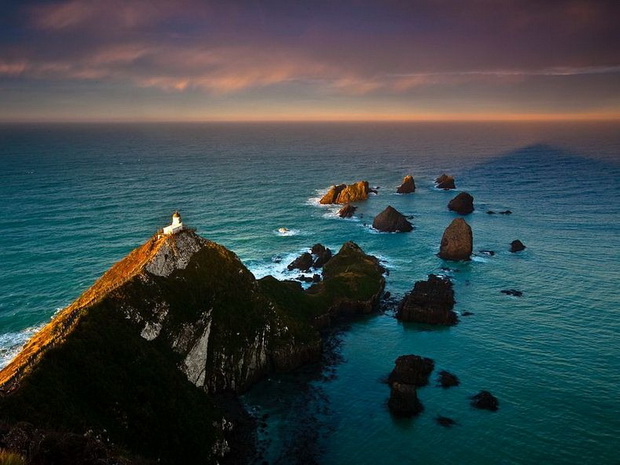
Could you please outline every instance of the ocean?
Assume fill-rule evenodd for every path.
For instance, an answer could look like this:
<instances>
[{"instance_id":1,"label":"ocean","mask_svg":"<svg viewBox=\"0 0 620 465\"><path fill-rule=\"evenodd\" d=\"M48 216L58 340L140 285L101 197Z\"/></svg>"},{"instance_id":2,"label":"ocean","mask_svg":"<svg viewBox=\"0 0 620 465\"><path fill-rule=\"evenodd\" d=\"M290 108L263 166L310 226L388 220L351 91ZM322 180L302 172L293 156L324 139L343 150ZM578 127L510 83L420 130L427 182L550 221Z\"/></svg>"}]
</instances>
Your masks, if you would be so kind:
<instances>
[{"instance_id":1,"label":"ocean","mask_svg":"<svg viewBox=\"0 0 620 465\"><path fill-rule=\"evenodd\" d=\"M3 244L0 289L0 359L4 366L29 336L88 287L113 264L168 223L175 209L198 233L233 250L256 276L296 277L285 265L317 241L336 251L348 239L380 258L389 272L386 289L397 299L432 272L450 276L454 282L457 313L472 312L453 327L439 328L396 321L391 307L376 315L357 319L331 337L327 364L267 378L242 397L249 410L260 416L258 463L283 464L616 464L620 463L620 317L620 125L616 123L300 123L124 124L5 124L0 126L0 213ZM425 411L413 419L394 419L386 407L389 389L384 380L399 355L415 354L433 358L436 368L429 385L417 390ZM444 262L436 256L443 230L455 216L445 205L460 190L473 194L476 210L465 218L473 230L475 256L467 263ZM379 192L360 204L355 219L338 219L335 207L318 205L318 198L331 185L365 179ZM413 233L379 234L371 228L372 218L389 204L413 219ZM499 399L498 412L476 410L469 406L469 397L485 388ZM459 376L460 386L446 390L436 386L436 373L443 368ZM433 188L433 179L444 172L456 176L457 191L441 191ZM415 176L416 193L401 196L394 192L406 174ZM514 255L507 250L512 239L524 241L527 249ZM437 415L451 417L458 423L449 429L436 424ZM522 298L501 294L501 289L522 290ZM488 215L486 211L512 210L512 215ZM478 251L493 250L493 257Z\"/></svg>"}]
</instances>

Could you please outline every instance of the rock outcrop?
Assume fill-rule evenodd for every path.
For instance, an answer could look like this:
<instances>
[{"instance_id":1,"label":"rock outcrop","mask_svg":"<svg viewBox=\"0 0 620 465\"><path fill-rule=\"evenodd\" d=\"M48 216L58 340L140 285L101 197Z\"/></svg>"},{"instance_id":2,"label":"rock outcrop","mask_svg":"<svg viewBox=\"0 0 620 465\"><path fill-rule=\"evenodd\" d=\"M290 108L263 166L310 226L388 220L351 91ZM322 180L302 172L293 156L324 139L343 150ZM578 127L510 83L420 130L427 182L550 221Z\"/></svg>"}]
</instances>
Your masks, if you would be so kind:
<instances>
[{"instance_id":1,"label":"rock outcrop","mask_svg":"<svg viewBox=\"0 0 620 465\"><path fill-rule=\"evenodd\" d=\"M321 244L314 244L309 252L304 252L286 267L290 270L298 269L305 272L310 271L311 268L318 269L323 267L332 257L332 253L330 249L325 247Z\"/></svg>"},{"instance_id":2,"label":"rock outcrop","mask_svg":"<svg viewBox=\"0 0 620 465\"><path fill-rule=\"evenodd\" d=\"M483 390L471 397L471 404L474 408L495 411L499 409L499 403L496 397L492 395L489 391Z\"/></svg>"},{"instance_id":3,"label":"rock outcrop","mask_svg":"<svg viewBox=\"0 0 620 465\"><path fill-rule=\"evenodd\" d=\"M411 321L421 323L440 325L455 325L458 321L457 314L452 310L455 304L453 287L451 281L447 278L442 278L435 275L431 274L426 281L420 281L416 282L412 291L404 297L400 303L396 314L396 318L402 321Z\"/></svg>"},{"instance_id":4,"label":"rock outcrop","mask_svg":"<svg viewBox=\"0 0 620 465\"><path fill-rule=\"evenodd\" d=\"M436 186L438 188L447 190L456 188L455 183L455 178L444 173L435 180Z\"/></svg>"},{"instance_id":5,"label":"rock outcrop","mask_svg":"<svg viewBox=\"0 0 620 465\"><path fill-rule=\"evenodd\" d=\"M389 205L387 208L380 213L374 218L372 226L375 229L382 232L408 232L413 230L412 224L408 221L406 217Z\"/></svg>"},{"instance_id":6,"label":"rock outcrop","mask_svg":"<svg viewBox=\"0 0 620 465\"><path fill-rule=\"evenodd\" d=\"M439 255L442 259L455 261L462 260L469 260L471 256L473 248L473 236L471 228L462 218L455 218L445 230L441 240Z\"/></svg>"},{"instance_id":7,"label":"rock outcrop","mask_svg":"<svg viewBox=\"0 0 620 465\"><path fill-rule=\"evenodd\" d=\"M286 267L289 270L299 269L301 271L309 271L313 264L314 260L313 256L308 252L304 252Z\"/></svg>"},{"instance_id":8,"label":"rock outcrop","mask_svg":"<svg viewBox=\"0 0 620 465\"><path fill-rule=\"evenodd\" d=\"M510 252L513 253L521 251L525 249L527 247L519 240L515 240L511 242L510 247Z\"/></svg>"},{"instance_id":9,"label":"rock outcrop","mask_svg":"<svg viewBox=\"0 0 620 465\"><path fill-rule=\"evenodd\" d=\"M278 281L271 277L257 280L234 253L187 230L171 235L154 237L111 268L92 287L59 314L27 343L18 356L0 372L0 411L4 420L12 425L25 421L38 428L83 436L91 429L95 435L105 431L111 443L121 448L120 455L138 457L141 464L213 463L234 445L230 440L237 426L213 395L222 392L242 392L271 371L289 370L320 357L322 341L317 328L347 314L369 312L376 309L385 283L378 259L365 254L357 245L348 242L324 266L324 280L304 292L299 283Z\"/></svg>"},{"instance_id":10,"label":"rock outcrop","mask_svg":"<svg viewBox=\"0 0 620 465\"><path fill-rule=\"evenodd\" d=\"M447 371L443 370L439 372L438 381L441 387L446 388L458 386L460 382L457 376Z\"/></svg>"},{"instance_id":11,"label":"rock outcrop","mask_svg":"<svg viewBox=\"0 0 620 465\"><path fill-rule=\"evenodd\" d=\"M388 382L392 383L396 382L413 385L418 387L427 385L430 375L434 368L434 362L432 359L411 354L412 355L403 355L398 357L395 362L395 367L388 377Z\"/></svg>"},{"instance_id":12,"label":"rock outcrop","mask_svg":"<svg viewBox=\"0 0 620 465\"><path fill-rule=\"evenodd\" d=\"M341 208L338 213L339 217L344 218L348 218L352 217L357 209L357 207L353 205L349 204L347 204Z\"/></svg>"},{"instance_id":13,"label":"rock outcrop","mask_svg":"<svg viewBox=\"0 0 620 465\"><path fill-rule=\"evenodd\" d=\"M417 396L416 386L397 382L391 383L391 390L390 397L388 401L388 406L391 412L396 416L409 417L419 414L423 410L423 406Z\"/></svg>"},{"instance_id":14,"label":"rock outcrop","mask_svg":"<svg viewBox=\"0 0 620 465\"><path fill-rule=\"evenodd\" d=\"M474 211L473 198L469 193L465 192L461 192L448 203L448 209L462 215L466 215L471 213Z\"/></svg>"},{"instance_id":15,"label":"rock outcrop","mask_svg":"<svg viewBox=\"0 0 620 465\"><path fill-rule=\"evenodd\" d=\"M371 190L367 181L359 181L350 185L343 184L331 186L327 193L320 199L320 204L345 204L359 201L367 199L369 194L372 190Z\"/></svg>"},{"instance_id":16,"label":"rock outcrop","mask_svg":"<svg viewBox=\"0 0 620 465\"><path fill-rule=\"evenodd\" d=\"M410 175L406 175L403 180L403 181L399 187L398 187L396 192L402 194L411 193L415 192L416 188L414 178Z\"/></svg>"}]
</instances>

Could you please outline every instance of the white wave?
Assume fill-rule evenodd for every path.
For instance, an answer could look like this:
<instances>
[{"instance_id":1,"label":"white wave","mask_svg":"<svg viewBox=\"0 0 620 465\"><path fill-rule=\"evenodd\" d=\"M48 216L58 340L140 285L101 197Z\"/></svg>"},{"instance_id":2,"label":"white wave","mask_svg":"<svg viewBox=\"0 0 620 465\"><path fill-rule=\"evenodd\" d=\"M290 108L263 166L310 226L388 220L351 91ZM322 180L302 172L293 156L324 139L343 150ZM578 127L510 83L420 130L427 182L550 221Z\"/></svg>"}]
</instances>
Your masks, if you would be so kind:
<instances>
[{"instance_id":1,"label":"white wave","mask_svg":"<svg viewBox=\"0 0 620 465\"><path fill-rule=\"evenodd\" d=\"M294 236L300 234L300 230L296 229L290 229L283 227L273 231L274 234L279 236L281 237L285 237Z\"/></svg>"},{"instance_id":2,"label":"white wave","mask_svg":"<svg viewBox=\"0 0 620 465\"><path fill-rule=\"evenodd\" d=\"M33 326L18 332L15 332L0 334L0 369L3 368L10 363L13 358L17 355L29 338L37 332L42 326Z\"/></svg>"},{"instance_id":3,"label":"white wave","mask_svg":"<svg viewBox=\"0 0 620 465\"><path fill-rule=\"evenodd\" d=\"M478 256L473 256L472 255L471 260L476 262L485 263L489 262L490 261L486 258L485 258Z\"/></svg>"}]
</instances>

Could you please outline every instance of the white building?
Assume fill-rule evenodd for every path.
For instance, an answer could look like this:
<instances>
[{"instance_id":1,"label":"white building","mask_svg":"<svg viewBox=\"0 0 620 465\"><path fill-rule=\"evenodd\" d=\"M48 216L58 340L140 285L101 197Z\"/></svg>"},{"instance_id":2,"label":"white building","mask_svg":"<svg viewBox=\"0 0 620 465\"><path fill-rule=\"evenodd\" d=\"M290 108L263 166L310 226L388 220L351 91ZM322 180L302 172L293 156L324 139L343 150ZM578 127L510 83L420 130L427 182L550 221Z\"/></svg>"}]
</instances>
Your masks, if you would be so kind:
<instances>
[{"instance_id":1,"label":"white building","mask_svg":"<svg viewBox=\"0 0 620 465\"><path fill-rule=\"evenodd\" d=\"M175 211L172 216L172 223L168 226L163 229L163 235L171 235L176 233L184 229L179 212Z\"/></svg>"}]
</instances>

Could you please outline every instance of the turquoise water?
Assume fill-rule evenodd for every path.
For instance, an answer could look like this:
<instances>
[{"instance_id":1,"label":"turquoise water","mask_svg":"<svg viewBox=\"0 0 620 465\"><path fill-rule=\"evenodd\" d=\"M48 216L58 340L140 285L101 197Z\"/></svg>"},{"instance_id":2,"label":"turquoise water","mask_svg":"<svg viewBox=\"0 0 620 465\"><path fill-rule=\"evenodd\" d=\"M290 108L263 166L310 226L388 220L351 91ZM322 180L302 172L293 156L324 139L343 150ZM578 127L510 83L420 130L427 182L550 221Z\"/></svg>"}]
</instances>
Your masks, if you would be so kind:
<instances>
[{"instance_id":1,"label":"turquoise water","mask_svg":"<svg viewBox=\"0 0 620 465\"><path fill-rule=\"evenodd\" d=\"M307 369L293 375L270 377L244 397L253 410L269 416L260 436L265 459L272 463L370 464L379 463L459 464L618 463L617 439L620 435L619 241L620 235L620 126L608 124L280 124L0 126L0 212L3 243L0 288L0 355L6 364L22 342L59 309L71 302L111 265L167 223L175 208L200 234L233 249L256 275L291 276L284 269L289 260L317 241L335 249L349 239L382 259L389 270L387 290L400 297L416 281L447 266L455 284L457 310L474 312L454 327L441 329L398 323L389 312L355 322L340 337L339 360L326 374ZM434 358L437 367L458 374L462 385L445 391L431 384L418 392L426 411L413 420L395 420L385 408L390 389L382 382L398 355L412 353ZM435 257L442 232L455 215L445 208L455 193L434 190L432 180L444 171L456 176L458 189L473 194L477 210L466 218L474 230L474 250L494 249L496 256L477 255L470 263L450 264ZM378 194L359 206L358 219L339 220L331 207L320 207L315 201L330 184L361 179L380 187ZM389 204L413 218L415 230L408 234L378 234L366 225ZM500 409L494 413L470 409L468 397L485 388L499 397ZM407 197L392 193L405 174L413 173L419 190ZM436 415L452 416L459 424L451 429L435 424ZM507 252L511 240L520 239L529 247L519 255ZM500 294L506 287L522 290L521 299ZM484 214L487 209L514 211L510 216ZM279 227L289 227L292 235L280 236Z\"/></svg>"}]
</instances>

